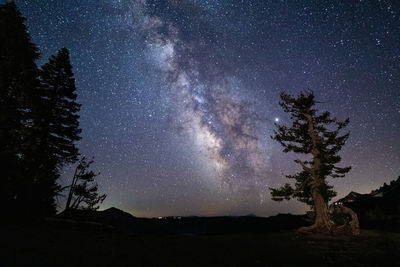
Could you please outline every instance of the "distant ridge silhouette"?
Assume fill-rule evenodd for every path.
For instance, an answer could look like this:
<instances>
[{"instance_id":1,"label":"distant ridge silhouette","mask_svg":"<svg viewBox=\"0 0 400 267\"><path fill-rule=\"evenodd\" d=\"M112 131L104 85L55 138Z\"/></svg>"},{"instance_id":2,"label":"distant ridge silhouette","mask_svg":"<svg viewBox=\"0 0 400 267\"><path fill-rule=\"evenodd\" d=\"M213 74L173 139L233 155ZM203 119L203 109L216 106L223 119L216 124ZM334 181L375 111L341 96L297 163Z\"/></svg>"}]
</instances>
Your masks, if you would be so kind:
<instances>
[{"instance_id":1,"label":"distant ridge silhouette","mask_svg":"<svg viewBox=\"0 0 400 267\"><path fill-rule=\"evenodd\" d=\"M335 202L349 207L355 211L359 218L361 228L378 228L396 231L400 231L400 177L396 180L391 181L389 185L385 183L380 188L373 190L369 193L365 194L361 194L353 191L344 197Z\"/></svg>"},{"instance_id":2,"label":"distant ridge silhouette","mask_svg":"<svg viewBox=\"0 0 400 267\"><path fill-rule=\"evenodd\" d=\"M78 210L73 212L71 218L80 222L92 222L99 223L106 226L110 226L122 231L132 233L178 234L186 234L195 235L199 234L252 233L267 233L282 230L294 229L309 224L305 215L278 214L278 215L266 218L262 217L258 217L253 214L246 216L229 216L207 217L192 216L186 217L177 216L154 218L140 218L136 217L131 214L117 208L113 207L102 211L90 211ZM59 214L59 218L63 218L63 214Z\"/></svg>"}]
</instances>

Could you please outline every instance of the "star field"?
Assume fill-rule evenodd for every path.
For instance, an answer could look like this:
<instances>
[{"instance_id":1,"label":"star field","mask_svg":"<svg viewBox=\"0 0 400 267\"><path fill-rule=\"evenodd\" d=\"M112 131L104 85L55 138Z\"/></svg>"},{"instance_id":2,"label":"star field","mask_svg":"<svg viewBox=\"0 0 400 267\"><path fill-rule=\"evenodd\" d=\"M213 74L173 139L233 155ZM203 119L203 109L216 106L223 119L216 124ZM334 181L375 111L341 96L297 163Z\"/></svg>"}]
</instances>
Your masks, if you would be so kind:
<instances>
[{"instance_id":1,"label":"star field","mask_svg":"<svg viewBox=\"0 0 400 267\"><path fill-rule=\"evenodd\" d=\"M263 216L289 212L302 214L307 208L298 202L276 203L271 201L268 188L284 184L284 175L298 171L294 155L284 154L280 145L270 138L275 122L288 123L289 118L278 105L280 91L296 94L308 88L314 91L322 109L329 110L340 119L350 117L350 137L342 152L342 165L354 167L345 179L332 181L340 198L350 191L365 193L400 176L400 4L394 1L250 1L156 0L115 1L15 1L27 20L26 24L33 41L42 51L41 63L63 46L70 49L81 111L82 140L79 145L82 154L95 157L94 168L102 173L98 178L101 191L109 195L101 208L116 206L138 216L197 215L240 215L252 213ZM71 169L66 169L61 180L65 183L70 179Z\"/></svg>"}]
</instances>

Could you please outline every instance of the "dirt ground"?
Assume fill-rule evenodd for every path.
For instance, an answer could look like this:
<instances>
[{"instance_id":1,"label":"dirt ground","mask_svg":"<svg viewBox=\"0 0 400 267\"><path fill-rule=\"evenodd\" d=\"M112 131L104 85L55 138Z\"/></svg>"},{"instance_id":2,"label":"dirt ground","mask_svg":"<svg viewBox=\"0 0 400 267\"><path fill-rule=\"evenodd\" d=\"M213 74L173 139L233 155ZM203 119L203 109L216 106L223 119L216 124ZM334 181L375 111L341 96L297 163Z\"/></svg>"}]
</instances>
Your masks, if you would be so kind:
<instances>
[{"instance_id":1,"label":"dirt ground","mask_svg":"<svg viewBox=\"0 0 400 267\"><path fill-rule=\"evenodd\" d=\"M286 231L267 234L217 235L135 235L119 232L115 230L97 225L90 225L64 226L43 224L45 225L1 225L0 251L2 255L0 259L0 266L400 266L400 233L381 232L364 230L359 237L336 237L301 235L294 231Z\"/></svg>"}]
</instances>

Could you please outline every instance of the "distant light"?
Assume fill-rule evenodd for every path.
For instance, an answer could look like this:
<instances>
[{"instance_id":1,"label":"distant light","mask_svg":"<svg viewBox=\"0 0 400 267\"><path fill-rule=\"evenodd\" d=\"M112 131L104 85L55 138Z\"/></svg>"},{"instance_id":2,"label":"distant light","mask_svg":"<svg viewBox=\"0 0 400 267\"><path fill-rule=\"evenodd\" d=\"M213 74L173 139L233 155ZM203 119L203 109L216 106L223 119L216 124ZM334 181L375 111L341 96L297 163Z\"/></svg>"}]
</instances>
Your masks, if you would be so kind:
<instances>
[{"instance_id":1,"label":"distant light","mask_svg":"<svg viewBox=\"0 0 400 267\"><path fill-rule=\"evenodd\" d=\"M275 122L279 122L279 118L275 118Z\"/></svg>"}]
</instances>

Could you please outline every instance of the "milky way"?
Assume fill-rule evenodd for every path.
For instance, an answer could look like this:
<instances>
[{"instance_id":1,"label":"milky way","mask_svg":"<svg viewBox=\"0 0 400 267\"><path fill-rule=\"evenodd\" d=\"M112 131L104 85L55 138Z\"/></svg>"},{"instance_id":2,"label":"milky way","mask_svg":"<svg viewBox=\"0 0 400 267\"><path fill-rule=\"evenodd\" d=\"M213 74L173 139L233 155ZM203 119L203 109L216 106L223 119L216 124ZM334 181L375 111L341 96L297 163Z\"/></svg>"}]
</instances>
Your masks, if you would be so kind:
<instances>
[{"instance_id":1,"label":"milky way","mask_svg":"<svg viewBox=\"0 0 400 267\"><path fill-rule=\"evenodd\" d=\"M264 216L285 212L302 213L307 207L295 202L275 203L270 200L268 187L286 183L283 177L298 170L293 155L282 153L281 147L270 138L276 122L289 124L289 118L278 106L280 91L296 94L301 90L312 89L321 102L320 107L329 110L340 119L350 117L350 138L343 151L343 165L352 165L352 170L344 180L332 181L341 197L350 191L367 192L400 175L400 140L399 136L400 108L400 35L399 6L396 2L360 1L228 1L202 1L198 0L176 1L139 0L132 1L16 1L27 21L29 32L42 53L41 63L63 46L70 48L81 109L82 140L79 145L82 154L95 157L95 168L102 173L99 179L100 189L109 195L103 207L116 206L140 216L191 215L233 215L253 213ZM61 183L65 183L71 174L71 168L65 170Z\"/></svg>"},{"instance_id":2,"label":"milky way","mask_svg":"<svg viewBox=\"0 0 400 267\"><path fill-rule=\"evenodd\" d=\"M188 50L200 49L197 43L188 43L180 38L182 32L173 24L163 20L157 16L150 16L142 12L145 6L136 6L131 12L135 12L136 23L141 24L139 29L143 31L148 45L148 53L156 68L165 73L165 78L168 83L166 90L173 92L169 97L176 99L173 103L177 111L174 117L174 124L179 128L183 128L197 150L205 157L207 166L212 169L211 179L221 179L220 185L221 189L235 190L235 194L245 191L251 190L253 194L261 194L266 191L268 183L265 179L265 168L269 166L268 155L264 155L260 149L264 144L259 141L259 132L257 126L257 115L252 108L251 103L244 102L240 96L235 96L233 80L237 78L219 74L212 79L204 80L204 74L200 71L209 67L210 63L204 65L191 56ZM170 8L177 8L176 4ZM194 16L193 20L199 19Z\"/></svg>"}]
</instances>

